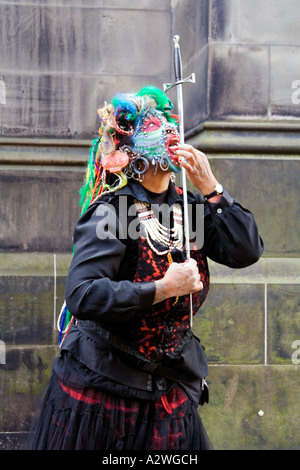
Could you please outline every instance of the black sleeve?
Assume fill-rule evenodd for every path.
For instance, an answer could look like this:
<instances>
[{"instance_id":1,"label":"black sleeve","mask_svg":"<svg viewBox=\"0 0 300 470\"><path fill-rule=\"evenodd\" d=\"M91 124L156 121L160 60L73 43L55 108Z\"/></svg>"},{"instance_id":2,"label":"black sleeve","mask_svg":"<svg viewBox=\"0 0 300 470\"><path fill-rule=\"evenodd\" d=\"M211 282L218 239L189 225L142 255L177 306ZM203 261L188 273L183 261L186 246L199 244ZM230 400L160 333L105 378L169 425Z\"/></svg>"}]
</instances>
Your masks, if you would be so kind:
<instances>
[{"instance_id":1,"label":"black sleeve","mask_svg":"<svg viewBox=\"0 0 300 470\"><path fill-rule=\"evenodd\" d=\"M118 219L113 206L102 204L94 204L77 222L74 233L74 252L66 283L66 303L70 312L74 317L87 320L103 320L111 322L129 321L138 311L153 304L155 292L155 282L134 283L127 280L116 280L118 273L126 248L125 243L118 239Z\"/></svg>"},{"instance_id":2,"label":"black sleeve","mask_svg":"<svg viewBox=\"0 0 300 470\"><path fill-rule=\"evenodd\" d=\"M214 261L232 268L244 268L258 261L263 252L263 242L259 234L256 222L251 212L243 207L224 190L221 200L217 203L212 203L206 202L204 212L204 250L206 255Z\"/></svg>"}]
</instances>

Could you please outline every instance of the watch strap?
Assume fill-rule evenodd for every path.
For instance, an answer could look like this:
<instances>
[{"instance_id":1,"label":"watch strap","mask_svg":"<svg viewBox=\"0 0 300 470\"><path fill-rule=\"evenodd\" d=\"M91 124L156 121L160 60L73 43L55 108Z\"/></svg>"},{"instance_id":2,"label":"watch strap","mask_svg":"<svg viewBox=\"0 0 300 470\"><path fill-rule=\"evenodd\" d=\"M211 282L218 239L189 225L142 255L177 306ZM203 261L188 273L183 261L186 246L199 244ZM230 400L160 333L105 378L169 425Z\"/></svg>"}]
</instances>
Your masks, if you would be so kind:
<instances>
[{"instance_id":1,"label":"watch strap","mask_svg":"<svg viewBox=\"0 0 300 470\"><path fill-rule=\"evenodd\" d=\"M204 195L204 199L207 200L213 197L223 193L223 188L219 183L212 192L207 195Z\"/></svg>"},{"instance_id":2,"label":"watch strap","mask_svg":"<svg viewBox=\"0 0 300 470\"><path fill-rule=\"evenodd\" d=\"M215 189L214 191L213 191L209 194L204 196L205 201L206 200L210 199L210 198L215 196L219 194Z\"/></svg>"}]
</instances>

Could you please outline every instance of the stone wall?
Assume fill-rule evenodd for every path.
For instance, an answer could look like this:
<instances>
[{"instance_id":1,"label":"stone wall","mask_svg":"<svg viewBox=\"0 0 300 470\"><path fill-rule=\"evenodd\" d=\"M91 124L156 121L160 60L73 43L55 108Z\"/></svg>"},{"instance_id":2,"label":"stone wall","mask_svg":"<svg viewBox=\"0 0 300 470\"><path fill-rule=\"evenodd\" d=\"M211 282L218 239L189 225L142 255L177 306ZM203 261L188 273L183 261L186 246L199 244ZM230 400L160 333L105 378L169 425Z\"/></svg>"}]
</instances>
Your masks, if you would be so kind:
<instances>
[{"instance_id":1,"label":"stone wall","mask_svg":"<svg viewBox=\"0 0 300 470\"><path fill-rule=\"evenodd\" d=\"M300 52L300 33L295 19L300 11L297 1L244 1L228 0L223 2L211 1L208 71L207 116L202 128L189 132L189 142L207 153L216 176L237 199L254 213L265 245L264 257L254 266L237 272L213 264L211 268L212 282L210 295L198 319L196 329L206 347L210 365L211 404L200 412L218 449L300 449L299 408L296 392L299 388L300 334L299 239L300 235L298 186L300 145L299 122L300 112L298 96L299 74L297 57Z\"/></svg>"},{"instance_id":2,"label":"stone wall","mask_svg":"<svg viewBox=\"0 0 300 470\"><path fill-rule=\"evenodd\" d=\"M94 134L96 127L96 108L118 91L126 91L139 88L148 82L161 86L164 81L169 80L171 65L171 13L169 0L162 0L154 4L148 0L133 2L126 0L88 0L84 2L80 0L68 0L62 3L55 0L39 0L29 3L25 1L10 2L2 0L0 4L2 38L1 43L1 65L0 78L6 87L6 105L1 107L1 135L66 137L73 138L89 137ZM161 34L154 34L158 28ZM160 60L156 59L159 50Z\"/></svg>"},{"instance_id":3,"label":"stone wall","mask_svg":"<svg viewBox=\"0 0 300 470\"><path fill-rule=\"evenodd\" d=\"M32 414L50 374L53 358L58 354L56 323L64 297L64 284L71 257L73 226L79 214L78 195L91 140L97 132L96 108L117 91L136 89L148 83L161 87L162 83L173 80L172 36L180 34L184 76L196 72L196 83L184 86L185 119L188 142L206 152L217 177L238 200L255 214L265 245L264 257L255 265L242 271L231 270L210 262L211 282L210 294L195 322L195 331L205 346L209 362L210 403L199 410L215 449L300 449L298 386L300 354L299 247L299 96L300 78L297 65L300 52L300 36L297 20L299 9L297 0L223 0L169 0L133 2L126 0L69 0L65 2L36 0L0 1L1 40L0 59L0 354L0 449L22 449ZM170 97L176 103L176 91L170 90Z\"/></svg>"}]
</instances>

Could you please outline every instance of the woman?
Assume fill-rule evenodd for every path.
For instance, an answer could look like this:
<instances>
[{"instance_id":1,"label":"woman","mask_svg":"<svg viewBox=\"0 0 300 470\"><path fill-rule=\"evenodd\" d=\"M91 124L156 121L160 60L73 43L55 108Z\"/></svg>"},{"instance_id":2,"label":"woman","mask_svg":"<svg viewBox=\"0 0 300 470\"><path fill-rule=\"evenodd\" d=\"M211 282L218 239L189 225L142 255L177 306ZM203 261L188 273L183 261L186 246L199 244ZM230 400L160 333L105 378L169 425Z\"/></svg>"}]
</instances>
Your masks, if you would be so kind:
<instances>
[{"instance_id":1,"label":"woman","mask_svg":"<svg viewBox=\"0 0 300 470\"><path fill-rule=\"evenodd\" d=\"M31 449L166 450L189 450L210 449L210 444L197 409L198 405L209 401L206 384L207 364L204 349L191 330L189 312L191 298L193 314L197 312L207 296L209 285L207 257L233 268L243 268L257 261L262 254L263 246L252 214L235 201L220 185L214 176L205 155L189 145L180 145L175 116L171 114L172 104L162 92L154 87L145 87L139 93L120 94L98 111L101 119L100 136L92 145L85 184L81 190L82 215L77 223L74 234L74 252L66 284L66 315L71 315L68 330L61 339L61 351L53 366L53 372L30 445ZM183 226L183 192L171 180L183 168L198 194L189 193L188 200L194 237L191 243L191 258L186 260ZM204 244L199 243L199 223L204 234Z\"/></svg>"}]
</instances>

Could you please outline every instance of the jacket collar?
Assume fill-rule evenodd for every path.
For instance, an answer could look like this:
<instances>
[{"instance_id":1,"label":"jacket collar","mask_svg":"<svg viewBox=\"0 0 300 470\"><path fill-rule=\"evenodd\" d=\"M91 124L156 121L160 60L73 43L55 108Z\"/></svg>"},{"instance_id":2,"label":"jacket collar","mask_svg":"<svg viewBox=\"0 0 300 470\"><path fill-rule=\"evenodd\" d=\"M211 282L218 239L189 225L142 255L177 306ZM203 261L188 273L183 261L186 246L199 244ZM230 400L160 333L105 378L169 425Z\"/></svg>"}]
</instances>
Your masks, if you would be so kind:
<instances>
[{"instance_id":1,"label":"jacket collar","mask_svg":"<svg viewBox=\"0 0 300 470\"><path fill-rule=\"evenodd\" d=\"M146 191L142 185L136 180L130 179L125 187L118 190L113 194L120 195L124 195L131 196L137 200L146 202L150 203L148 195ZM167 200L168 205L171 206L176 203L182 203L183 199L182 190L174 185L171 181L169 184ZM191 203L195 201L195 197L192 193L188 192L188 202Z\"/></svg>"}]
</instances>

